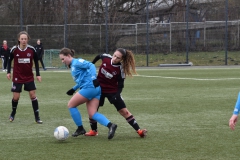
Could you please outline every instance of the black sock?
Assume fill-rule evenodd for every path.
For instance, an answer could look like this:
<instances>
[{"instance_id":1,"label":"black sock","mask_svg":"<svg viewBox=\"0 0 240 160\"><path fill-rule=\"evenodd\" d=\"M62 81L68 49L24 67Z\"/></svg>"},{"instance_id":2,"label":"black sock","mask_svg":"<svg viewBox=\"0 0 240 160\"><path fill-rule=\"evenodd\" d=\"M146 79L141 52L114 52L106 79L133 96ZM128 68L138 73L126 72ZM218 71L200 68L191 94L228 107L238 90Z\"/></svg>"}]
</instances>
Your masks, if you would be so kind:
<instances>
[{"instance_id":1,"label":"black sock","mask_svg":"<svg viewBox=\"0 0 240 160\"><path fill-rule=\"evenodd\" d=\"M137 132L140 128L133 115L132 115L127 118L126 119L129 124L130 124Z\"/></svg>"},{"instance_id":2,"label":"black sock","mask_svg":"<svg viewBox=\"0 0 240 160\"><path fill-rule=\"evenodd\" d=\"M92 130L97 132L97 121L96 121L93 119L89 118L90 125Z\"/></svg>"},{"instance_id":3,"label":"black sock","mask_svg":"<svg viewBox=\"0 0 240 160\"><path fill-rule=\"evenodd\" d=\"M77 130L81 131L81 130L85 129L83 127L83 125L80 126L79 125Z\"/></svg>"},{"instance_id":4,"label":"black sock","mask_svg":"<svg viewBox=\"0 0 240 160\"><path fill-rule=\"evenodd\" d=\"M19 101L14 101L12 98L12 111L11 116L14 116L16 113L18 102Z\"/></svg>"},{"instance_id":5,"label":"black sock","mask_svg":"<svg viewBox=\"0 0 240 160\"><path fill-rule=\"evenodd\" d=\"M35 98L33 98L32 101L32 105L34 113L35 118L36 122L38 120L40 120L39 114L39 110L37 97Z\"/></svg>"},{"instance_id":6,"label":"black sock","mask_svg":"<svg viewBox=\"0 0 240 160\"><path fill-rule=\"evenodd\" d=\"M109 129L112 125L112 123L110 121L107 126Z\"/></svg>"}]
</instances>

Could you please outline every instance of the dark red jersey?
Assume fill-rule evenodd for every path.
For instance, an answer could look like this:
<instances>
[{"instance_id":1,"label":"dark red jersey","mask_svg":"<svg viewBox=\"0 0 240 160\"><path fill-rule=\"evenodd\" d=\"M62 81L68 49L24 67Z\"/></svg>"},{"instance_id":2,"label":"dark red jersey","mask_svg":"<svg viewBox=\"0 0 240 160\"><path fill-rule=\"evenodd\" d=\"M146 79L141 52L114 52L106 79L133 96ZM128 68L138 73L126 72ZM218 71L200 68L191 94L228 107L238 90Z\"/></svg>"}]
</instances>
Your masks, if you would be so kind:
<instances>
[{"instance_id":1,"label":"dark red jersey","mask_svg":"<svg viewBox=\"0 0 240 160\"><path fill-rule=\"evenodd\" d=\"M96 60L100 58L102 59L102 63L99 69L98 76L97 78L99 82L101 87L102 93L116 93L120 87L122 90L125 77L125 75L123 71L121 63L117 64L112 64L112 56L108 54L102 54L98 56L94 59Z\"/></svg>"},{"instance_id":2,"label":"dark red jersey","mask_svg":"<svg viewBox=\"0 0 240 160\"><path fill-rule=\"evenodd\" d=\"M11 71L11 63L13 59L14 61L13 68L13 72L12 81L16 83L24 83L34 81L34 75L32 69L33 65L33 61L34 61L36 70L36 75L39 76L40 76L39 69L38 61L38 57L34 48L33 46L27 45L27 47L23 50L20 49L19 46L15 46L11 49L10 54L10 58L8 64L8 73L12 72Z\"/></svg>"}]
</instances>

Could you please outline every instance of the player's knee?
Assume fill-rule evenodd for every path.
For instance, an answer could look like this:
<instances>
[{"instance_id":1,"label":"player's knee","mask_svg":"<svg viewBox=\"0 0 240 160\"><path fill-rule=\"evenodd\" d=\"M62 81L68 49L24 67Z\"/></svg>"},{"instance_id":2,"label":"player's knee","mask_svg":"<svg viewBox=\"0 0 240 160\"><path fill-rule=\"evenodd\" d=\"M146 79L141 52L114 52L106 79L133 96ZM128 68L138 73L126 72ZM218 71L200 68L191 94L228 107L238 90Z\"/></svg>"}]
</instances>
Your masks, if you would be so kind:
<instances>
[{"instance_id":1,"label":"player's knee","mask_svg":"<svg viewBox=\"0 0 240 160\"><path fill-rule=\"evenodd\" d=\"M122 108L122 109L118 111L121 115L125 117L129 115L130 113L126 108Z\"/></svg>"}]
</instances>

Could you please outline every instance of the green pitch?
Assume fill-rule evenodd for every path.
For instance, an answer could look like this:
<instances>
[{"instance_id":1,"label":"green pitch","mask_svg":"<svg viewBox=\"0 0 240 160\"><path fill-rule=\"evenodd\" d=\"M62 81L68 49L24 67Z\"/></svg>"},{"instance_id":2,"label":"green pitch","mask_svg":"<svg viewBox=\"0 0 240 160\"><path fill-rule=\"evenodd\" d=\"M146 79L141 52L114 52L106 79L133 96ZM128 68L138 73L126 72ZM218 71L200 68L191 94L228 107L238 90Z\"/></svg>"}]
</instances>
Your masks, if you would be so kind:
<instances>
[{"instance_id":1,"label":"green pitch","mask_svg":"<svg viewBox=\"0 0 240 160\"><path fill-rule=\"evenodd\" d=\"M41 160L58 159L81 160L96 159L105 160L109 159L120 160L171 160L205 160L216 159L220 160L235 159L239 159L240 155L239 151L240 141L239 137L240 131L240 122L238 123L235 131L231 131L228 126L228 121L232 113L240 87L240 68L235 67L203 68L188 67L180 68L142 68L137 70L139 75L132 78L127 78L122 95L130 112L134 115L141 128L146 128L148 131L148 136L143 139L133 130L123 117L118 114L113 106L106 101L104 107L100 108L100 112L106 115L110 120L118 125L115 137L111 140L107 139L108 128L99 125L99 135L96 137L89 137L81 136L74 138L70 136L66 141L60 142L55 139L53 135L54 129L60 125L66 126L69 130L70 134L74 132L76 127L71 118L67 108L67 104L70 97L64 93L74 85L69 70L49 70L41 72L42 82L40 83L36 81L37 89L37 96L39 101L41 121L43 119L43 125L35 124L30 100L27 92L23 91L21 95L16 116L14 122L9 122L8 118L11 111L11 103L12 93L10 92L11 82L6 79L6 72L0 72L0 104L1 109L0 116L0 159L5 160L29 160L36 159ZM81 112L84 126L87 131L90 129L85 104L78 107Z\"/></svg>"}]
</instances>

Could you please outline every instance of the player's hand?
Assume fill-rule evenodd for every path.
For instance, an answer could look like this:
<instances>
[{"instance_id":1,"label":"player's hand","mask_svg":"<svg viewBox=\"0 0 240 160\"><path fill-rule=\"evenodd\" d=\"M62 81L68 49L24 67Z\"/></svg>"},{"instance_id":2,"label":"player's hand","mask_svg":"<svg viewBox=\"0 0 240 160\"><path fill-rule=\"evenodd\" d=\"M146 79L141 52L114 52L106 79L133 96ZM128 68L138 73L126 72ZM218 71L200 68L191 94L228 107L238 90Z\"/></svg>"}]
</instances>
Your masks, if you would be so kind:
<instances>
[{"instance_id":1,"label":"player's hand","mask_svg":"<svg viewBox=\"0 0 240 160\"><path fill-rule=\"evenodd\" d=\"M73 95L75 92L76 91L72 88L65 93L68 95Z\"/></svg>"},{"instance_id":2,"label":"player's hand","mask_svg":"<svg viewBox=\"0 0 240 160\"><path fill-rule=\"evenodd\" d=\"M238 120L238 115L235 115L233 114L229 121L229 126L233 131L235 128L236 124Z\"/></svg>"},{"instance_id":3,"label":"player's hand","mask_svg":"<svg viewBox=\"0 0 240 160\"><path fill-rule=\"evenodd\" d=\"M93 84L95 88L99 86L100 86L100 84L98 80L96 78L94 81L93 79Z\"/></svg>"},{"instance_id":4,"label":"player's hand","mask_svg":"<svg viewBox=\"0 0 240 160\"><path fill-rule=\"evenodd\" d=\"M37 79L40 83L41 81L41 76L36 76Z\"/></svg>"},{"instance_id":5,"label":"player's hand","mask_svg":"<svg viewBox=\"0 0 240 160\"><path fill-rule=\"evenodd\" d=\"M8 73L7 75L7 79L10 80L11 78L11 73Z\"/></svg>"}]
</instances>

